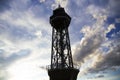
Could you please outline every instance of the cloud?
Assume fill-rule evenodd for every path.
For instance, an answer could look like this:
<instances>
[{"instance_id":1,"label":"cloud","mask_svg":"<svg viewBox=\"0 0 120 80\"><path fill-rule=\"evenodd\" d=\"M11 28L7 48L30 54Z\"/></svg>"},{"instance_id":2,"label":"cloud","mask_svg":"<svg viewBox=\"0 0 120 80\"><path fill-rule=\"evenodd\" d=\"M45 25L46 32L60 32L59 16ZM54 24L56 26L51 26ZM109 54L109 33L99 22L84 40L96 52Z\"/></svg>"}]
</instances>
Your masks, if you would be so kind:
<instances>
[{"instance_id":1,"label":"cloud","mask_svg":"<svg viewBox=\"0 0 120 80\"><path fill-rule=\"evenodd\" d=\"M4 69L0 69L0 80L7 80L7 78L5 78L9 75L7 73Z\"/></svg>"},{"instance_id":2,"label":"cloud","mask_svg":"<svg viewBox=\"0 0 120 80\"><path fill-rule=\"evenodd\" d=\"M48 6L45 7L40 5L32 5L31 6L32 2L31 0L20 0L22 1L17 0L13 0L13 1L9 3L10 9L4 8L2 9L6 9L2 12L0 12L0 36L1 34L0 39L0 80L2 80L6 79L6 80L10 79L9 76L9 71L7 71L10 67L12 65L16 66L16 64L14 63L21 61L22 64L22 60L26 59L27 60L35 65L35 69L37 67L36 64L38 65L40 60L41 61L44 62L39 64L43 65L47 65L49 62L48 56L50 59L50 55L49 57L48 54L50 51L50 47L49 47L51 40L51 28L47 19L48 14L47 13L47 8ZM43 58L47 58L48 61L47 61ZM43 16L43 14L45 15L46 13L46 17ZM45 5L49 3L47 2L46 2ZM40 73L37 73L35 74L37 75ZM3 2L6 4L9 4L7 3ZM38 3L40 3L39 0ZM38 71L39 72L38 69L36 72ZM8 0L3 0L6 1ZM1 4L0 7L2 6ZM33 63L36 62L35 64ZM4 4L3 6L5 6Z\"/></svg>"},{"instance_id":3,"label":"cloud","mask_svg":"<svg viewBox=\"0 0 120 80\"><path fill-rule=\"evenodd\" d=\"M84 6L83 3L85 4L86 2L87 5L91 5L91 4L97 7L104 8L107 12L109 17L115 16L119 16L120 14L119 15L120 9L119 10L120 1L118 0L96 0L98 1L94 0L83 0L85 1L81 0L82 1L77 0L76 2L79 6L80 3L83 7Z\"/></svg>"},{"instance_id":4,"label":"cloud","mask_svg":"<svg viewBox=\"0 0 120 80\"><path fill-rule=\"evenodd\" d=\"M30 55L30 51L28 50L21 50L18 52L10 54L12 55L7 56L6 54L7 54L4 50L0 49L0 80L7 80L8 76L9 78L8 71L6 69L12 64L16 61L20 59L24 58L29 55Z\"/></svg>"},{"instance_id":5,"label":"cloud","mask_svg":"<svg viewBox=\"0 0 120 80\"><path fill-rule=\"evenodd\" d=\"M83 69L84 64L89 65L88 67L84 67L83 73L85 73L92 72L90 73L96 72L103 71L114 66L118 66L120 65L119 58L119 51L120 53L119 49L118 51L119 47L117 44L112 45L113 41L115 43L114 40L118 40L115 42L119 44L119 38L112 40L114 41L110 40L106 37L106 36L108 32L109 32L113 29L115 29L115 28L114 24L111 24L106 26L107 22L106 24L105 22L107 18L107 15L105 9L99 8L101 7L96 7L93 5L89 5L87 9L87 13L92 15L94 20L96 20L94 24L93 25L83 26L81 30L80 31L83 35L83 37L79 43L77 44L75 50L74 48L74 53L73 57L75 62L76 63L80 64ZM104 49L106 48L107 50ZM90 65L89 63L90 61Z\"/></svg>"},{"instance_id":6,"label":"cloud","mask_svg":"<svg viewBox=\"0 0 120 80\"><path fill-rule=\"evenodd\" d=\"M68 4L68 0L54 0L56 1L52 4L51 8L52 6L52 9L56 9L59 5L62 7L66 8Z\"/></svg>"},{"instance_id":7,"label":"cloud","mask_svg":"<svg viewBox=\"0 0 120 80\"><path fill-rule=\"evenodd\" d=\"M21 59L21 63L23 63L24 59L31 63L31 64L27 65L25 61L26 65L23 67L31 65L31 68L29 69L33 69L32 66L34 63L35 67L37 63L38 64L42 65L49 64L50 56L49 52L50 54L51 32L51 28L48 20L51 12L51 7L57 7L60 0L51 1L49 0L8 0L2 0L0 7L0 37L0 67L2 71L3 76L2 78L0 74L0 79L3 79L6 74L6 70L3 66L9 67L9 65L13 64ZM113 43L111 41L109 42L107 37L106 39L106 33L112 31L110 30L114 29L114 24L110 24L109 26L105 26L105 21L107 17L106 13L107 13L115 7L114 3L110 2L108 2L108 0L105 1L105 4L103 0L94 1L96 0L75 0L77 1L71 0L61 0L61 6L64 6L67 12L71 15L72 19L71 26L74 26L70 28L70 29L74 36L70 36L74 39L71 40L78 38L75 42L75 45L77 42L77 45L74 50L74 60L79 63L83 65L89 63L88 67L86 70L90 72L90 70L93 72L98 70L99 71L105 69L107 69L101 65L110 66L113 68L112 64L117 65L117 61L119 62L119 60L113 60L108 61L107 59L110 59L119 58L118 54L113 53L116 52L120 53L119 52L115 46L114 47L109 44ZM103 47L105 47L109 50L106 50L107 54L104 54ZM16 63L13 68L13 72L14 70L15 72L14 67L16 67ZM79 39L77 35L81 35ZM82 40L80 42L76 41L78 40ZM107 5L113 7L107 7ZM116 37L116 34L112 36ZM44 63L38 63L42 61ZM19 69L20 64L17 68ZM74 46L74 41L73 40L73 44ZM115 48L115 52L113 49ZM21 69L23 68L21 65ZM35 72L39 71L35 69L37 71ZM38 73L35 74L38 75ZM104 10L103 8L104 5ZM103 62L105 61L106 63ZM97 68L102 68L100 69Z\"/></svg>"},{"instance_id":8,"label":"cloud","mask_svg":"<svg viewBox=\"0 0 120 80\"><path fill-rule=\"evenodd\" d=\"M106 69L112 68L112 67L116 66L120 66L120 49L119 51L120 47L120 41L118 38L116 42L116 40L112 42L114 43L112 47L111 45L112 49L111 47L112 51L111 49L110 52L106 53L108 54L103 57L104 58L103 61L102 61L98 63L97 64L96 68L101 69L101 68Z\"/></svg>"},{"instance_id":9,"label":"cloud","mask_svg":"<svg viewBox=\"0 0 120 80\"><path fill-rule=\"evenodd\" d=\"M15 61L19 59L27 56L31 53L30 50L26 50L28 49L24 50L20 50L19 52L13 53L12 54L8 56L6 52L5 51L1 49L0 52L0 61L1 67L6 67Z\"/></svg>"},{"instance_id":10,"label":"cloud","mask_svg":"<svg viewBox=\"0 0 120 80\"><path fill-rule=\"evenodd\" d=\"M3 11L7 10L11 8L10 6L10 2L11 4L12 0L0 0L0 12L5 12Z\"/></svg>"},{"instance_id":11,"label":"cloud","mask_svg":"<svg viewBox=\"0 0 120 80\"><path fill-rule=\"evenodd\" d=\"M45 0L39 0L41 4L42 3L46 1Z\"/></svg>"},{"instance_id":12,"label":"cloud","mask_svg":"<svg viewBox=\"0 0 120 80\"><path fill-rule=\"evenodd\" d=\"M106 18L106 16L102 16L101 14L98 14L99 12L96 13L96 11L94 8L95 13L93 15L92 13L94 12L91 13L91 11L90 9L90 13L91 15L92 14L94 18L96 19L96 23L91 26L85 26L81 29L81 33L85 34L84 35L84 36L81 41L76 48L75 52L73 52L77 55L74 55L76 59L76 60L81 61L85 61L83 59L87 56L94 53L98 48L99 50L99 48L103 42L104 40L105 42L105 30L103 26L104 25L104 21ZM92 6L89 7L87 8L92 9L90 7Z\"/></svg>"},{"instance_id":13,"label":"cloud","mask_svg":"<svg viewBox=\"0 0 120 80\"><path fill-rule=\"evenodd\" d=\"M109 8L107 8L109 12L109 16L119 16L120 14L119 15L120 10L119 5L120 5L120 1L118 0L109 0L108 7Z\"/></svg>"},{"instance_id":14,"label":"cloud","mask_svg":"<svg viewBox=\"0 0 120 80\"><path fill-rule=\"evenodd\" d=\"M92 79L103 78L106 76L102 74L98 74L92 77L88 77L87 79Z\"/></svg>"},{"instance_id":15,"label":"cloud","mask_svg":"<svg viewBox=\"0 0 120 80\"><path fill-rule=\"evenodd\" d=\"M110 17L119 16L120 14L119 15L120 9L119 10L120 1L118 0L96 0L98 1L94 0L78 0L74 1L70 0L69 3L71 3L75 5L67 4L70 5L69 8L71 6L72 7L76 6L76 9L78 13L80 10L87 9L85 8L91 5L94 5L95 6L106 10L108 12L105 14L108 14L106 15ZM80 14L82 14L81 12ZM72 9L73 8L71 8L71 9ZM77 9L78 8L80 9Z\"/></svg>"},{"instance_id":16,"label":"cloud","mask_svg":"<svg viewBox=\"0 0 120 80\"><path fill-rule=\"evenodd\" d=\"M96 0L98 1L94 0L88 0L89 4L94 4L95 6L104 7L104 8L107 7L109 0Z\"/></svg>"},{"instance_id":17,"label":"cloud","mask_svg":"<svg viewBox=\"0 0 120 80\"><path fill-rule=\"evenodd\" d=\"M0 14L1 15L0 22L1 20L0 25L0 32L3 36L4 38L5 36L8 37L11 41L30 40L37 38L38 36L40 37L41 35L36 35L37 32L43 32L43 30L49 34L51 34L50 30L50 26L48 22L44 21L46 20L42 18L42 19L36 17L36 16L40 16L39 15L33 12L33 8L29 10L29 8L25 10L27 11L25 11L21 12L21 10L17 11L19 10L13 9L16 7L12 6L13 8L10 10ZM14 4L17 5L17 4L18 3Z\"/></svg>"},{"instance_id":18,"label":"cloud","mask_svg":"<svg viewBox=\"0 0 120 80\"><path fill-rule=\"evenodd\" d=\"M11 55L18 51L26 49L30 49L32 53L32 58L39 57L40 57L41 54L46 54L49 52L47 52L42 48L46 46L47 48L45 49L48 49L48 45L50 45L51 33L51 28L46 18L41 18L43 17L41 13L42 13L42 10L39 9L41 9L40 6L36 6L38 7L31 5L33 6L27 6L29 5L29 1L25 1L23 0L21 1L15 0L15 2L12 2L11 5L11 9L7 11L3 12L5 13L0 13L1 17L0 18L0 35L1 33L0 40L1 48L6 51L10 56L11 53ZM17 59L17 54L15 55L12 56L16 56ZM18 4L22 4L22 6L20 5ZM36 53L40 53L40 54L36 54ZM35 12L34 10L35 8ZM39 15L38 13L39 11Z\"/></svg>"}]
</instances>

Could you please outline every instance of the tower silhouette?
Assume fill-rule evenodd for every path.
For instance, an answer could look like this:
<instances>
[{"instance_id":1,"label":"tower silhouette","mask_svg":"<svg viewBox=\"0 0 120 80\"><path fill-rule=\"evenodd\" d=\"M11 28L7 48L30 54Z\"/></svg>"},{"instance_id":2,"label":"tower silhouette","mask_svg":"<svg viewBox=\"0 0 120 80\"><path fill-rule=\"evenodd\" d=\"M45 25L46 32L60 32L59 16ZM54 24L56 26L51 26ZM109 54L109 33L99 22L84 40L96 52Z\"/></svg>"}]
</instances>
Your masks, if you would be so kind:
<instances>
[{"instance_id":1,"label":"tower silhouette","mask_svg":"<svg viewBox=\"0 0 120 80\"><path fill-rule=\"evenodd\" d=\"M52 27L52 42L51 57L51 64L49 69L48 70L48 74L50 78L50 80L76 80L77 78L78 72L79 74L79 69L75 68L74 67L72 58L71 49L69 35L68 29L71 19L71 17L65 12L64 8L63 8L59 6L57 9L53 10L53 14L50 18L50 23Z\"/></svg>"}]
</instances>

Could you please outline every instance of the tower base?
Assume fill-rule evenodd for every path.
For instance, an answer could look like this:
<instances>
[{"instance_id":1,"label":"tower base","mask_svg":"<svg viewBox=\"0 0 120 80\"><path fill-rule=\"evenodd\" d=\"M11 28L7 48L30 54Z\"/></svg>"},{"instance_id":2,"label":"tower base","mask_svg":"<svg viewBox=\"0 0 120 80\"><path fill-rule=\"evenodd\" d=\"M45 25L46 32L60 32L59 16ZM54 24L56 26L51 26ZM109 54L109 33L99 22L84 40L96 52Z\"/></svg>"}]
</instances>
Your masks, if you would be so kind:
<instances>
[{"instance_id":1,"label":"tower base","mask_svg":"<svg viewBox=\"0 0 120 80\"><path fill-rule=\"evenodd\" d=\"M50 78L50 80L76 80L77 78L77 76L79 72L79 70L74 68L68 68L64 69L52 69L48 70L48 74Z\"/></svg>"}]
</instances>

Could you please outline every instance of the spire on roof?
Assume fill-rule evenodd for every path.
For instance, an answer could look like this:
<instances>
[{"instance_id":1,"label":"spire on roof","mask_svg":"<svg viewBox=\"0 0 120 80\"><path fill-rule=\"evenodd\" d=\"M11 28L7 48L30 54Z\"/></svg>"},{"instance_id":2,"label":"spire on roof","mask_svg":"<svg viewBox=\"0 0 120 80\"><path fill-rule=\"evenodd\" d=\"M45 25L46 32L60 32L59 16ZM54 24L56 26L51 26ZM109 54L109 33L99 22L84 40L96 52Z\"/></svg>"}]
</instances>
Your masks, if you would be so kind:
<instances>
[{"instance_id":1,"label":"spire on roof","mask_svg":"<svg viewBox=\"0 0 120 80\"><path fill-rule=\"evenodd\" d=\"M59 3L58 8L61 8L61 5Z\"/></svg>"}]
</instances>

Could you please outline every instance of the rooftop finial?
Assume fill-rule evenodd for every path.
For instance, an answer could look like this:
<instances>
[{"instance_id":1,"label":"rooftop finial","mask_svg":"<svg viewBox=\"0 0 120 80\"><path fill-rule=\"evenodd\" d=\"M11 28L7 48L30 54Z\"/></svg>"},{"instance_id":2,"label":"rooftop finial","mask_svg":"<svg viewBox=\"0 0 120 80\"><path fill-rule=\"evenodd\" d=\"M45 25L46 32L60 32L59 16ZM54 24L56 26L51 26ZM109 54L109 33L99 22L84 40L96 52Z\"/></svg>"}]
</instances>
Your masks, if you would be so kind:
<instances>
[{"instance_id":1,"label":"rooftop finial","mask_svg":"<svg viewBox=\"0 0 120 80\"><path fill-rule=\"evenodd\" d=\"M59 3L58 8L61 8L61 5Z\"/></svg>"}]
</instances>

